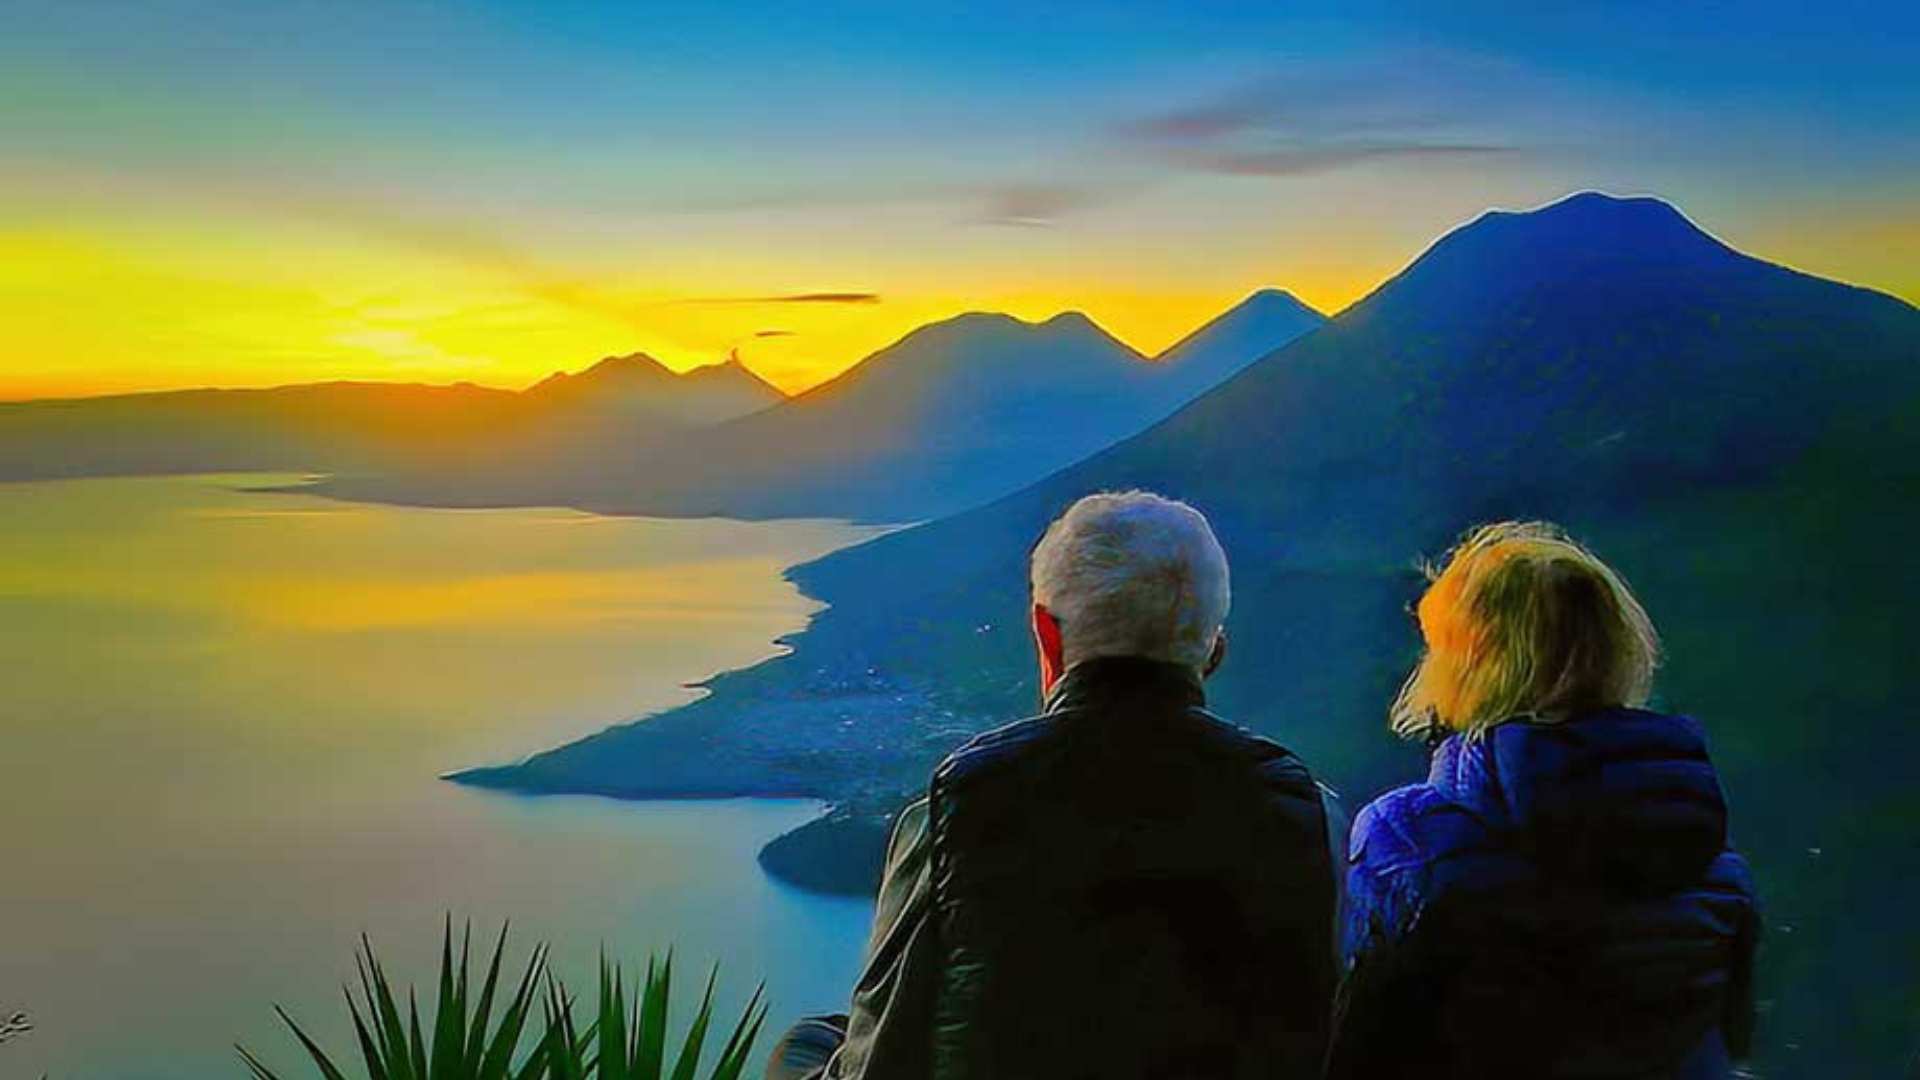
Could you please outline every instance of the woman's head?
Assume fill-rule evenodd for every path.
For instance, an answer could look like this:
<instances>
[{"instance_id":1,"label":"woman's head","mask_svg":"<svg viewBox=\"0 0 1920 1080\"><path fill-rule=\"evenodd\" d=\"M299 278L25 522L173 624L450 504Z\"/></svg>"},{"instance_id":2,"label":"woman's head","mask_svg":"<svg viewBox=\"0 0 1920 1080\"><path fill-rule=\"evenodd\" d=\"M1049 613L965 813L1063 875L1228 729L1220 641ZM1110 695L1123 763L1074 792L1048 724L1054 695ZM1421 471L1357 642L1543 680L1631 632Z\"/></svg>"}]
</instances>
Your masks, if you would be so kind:
<instances>
[{"instance_id":1,"label":"woman's head","mask_svg":"<svg viewBox=\"0 0 1920 1080\"><path fill-rule=\"evenodd\" d=\"M1476 528L1446 556L1418 605L1417 616L1427 649L1391 708L1392 727L1403 735L1420 735L1435 725L1474 736L1511 717L1528 714L1549 718L1589 709L1645 703L1660 645L1648 616L1619 574L1551 524L1506 522Z\"/></svg>"}]
</instances>

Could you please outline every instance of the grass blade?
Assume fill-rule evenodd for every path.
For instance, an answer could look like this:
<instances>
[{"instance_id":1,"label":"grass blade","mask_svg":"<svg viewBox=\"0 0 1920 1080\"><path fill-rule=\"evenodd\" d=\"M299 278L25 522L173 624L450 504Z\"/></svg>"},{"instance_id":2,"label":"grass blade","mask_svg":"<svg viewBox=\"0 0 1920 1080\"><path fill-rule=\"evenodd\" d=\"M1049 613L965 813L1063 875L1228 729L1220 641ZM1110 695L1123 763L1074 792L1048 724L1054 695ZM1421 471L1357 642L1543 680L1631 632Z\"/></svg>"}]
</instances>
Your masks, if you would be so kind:
<instances>
[{"instance_id":1,"label":"grass blade","mask_svg":"<svg viewBox=\"0 0 1920 1080\"><path fill-rule=\"evenodd\" d=\"M409 990L409 1040L410 1061L414 1076L424 1078L429 1077L426 1046L423 1038L416 998L413 992Z\"/></svg>"},{"instance_id":2,"label":"grass blade","mask_svg":"<svg viewBox=\"0 0 1920 1080\"><path fill-rule=\"evenodd\" d=\"M764 1000L764 983L754 993L729 1039L712 1075L712 1080L737 1080L744 1068L766 1016L767 1006Z\"/></svg>"},{"instance_id":3,"label":"grass blade","mask_svg":"<svg viewBox=\"0 0 1920 1080\"><path fill-rule=\"evenodd\" d=\"M599 1005L596 1024L598 1033L597 1080L629 1080L630 1074L623 972L611 967L603 949L600 955L598 973Z\"/></svg>"},{"instance_id":4,"label":"grass blade","mask_svg":"<svg viewBox=\"0 0 1920 1080\"><path fill-rule=\"evenodd\" d=\"M362 944L369 984L369 1011L378 1018L382 1056L392 1080L425 1080L412 1066L407 1035L388 980L368 939L363 935Z\"/></svg>"},{"instance_id":5,"label":"grass blade","mask_svg":"<svg viewBox=\"0 0 1920 1080\"><path fill-rule=\"evenodd\" d=\"M243 1060L255 1080L279 1080L278 1076L269 1069L241 1044L235 1044L235 1049Z\"/></svg>"},{"instance_id":6,"label":"grass blade","mask_svg":"<svg viewBox=\"0 0 1920 1080\"><path fill-rule=\"evenodd\" d=\"M512 1064L512 1056L520 1043L526 1019L536 1003L539 977L546 973L546 946L537 946L516 990L508 1004L483 1061L478 1080L504 1080Z\"/></svg>"},{"instance_id":7,"label":"grass blade","mask_svg":"<svg viewBox=\"0 0 1920 1080\"><path fill-rule=\"evenodd\" d=\"M671 989L672 954L670 950L656 971L654 962L650 959L636 1026L633 1070L636 1080L662 1080L666 1028Z\"/></svg>"},{"instance_id":8,"label":"grass blade","mask_svg":"<svg viewBox=\"0 0 1920 1080\"><path fill-rule=\"evenodd\" d=\"M444 926L441 957L432 1038L427 1058L428 1062L427 1075L436 1078L453 1078L464 1056L465 1015L460 986L466 979L467 953L464 943L457 969L451 947L451 921L449 913Z\"/></svg>"},{"instance_id":9,"label":"grass blade","mask_svg":"<svg viewBox=\"0 0 1920 1080\"><path fill-rule=\"evenodd\" d=\"M709 978L699 1007L678 1055L671 1080L694 1080L699 1060L702 1055L706 1034L712 1017L713 999L717 981L718 964L710 969Z\"/></svg>"},{"instance_id":10,"label":"grass blade","mask_svg":"<svg viewBox=\"0 0 1920 1080\"><path fill-rule=\"evenodd\" d=\"M491 1016L501 963L507 938L508 924L503 922L482 986L479 998L473 1009L467 1037L467 1051L468 1069L471 1073L480 1068L484 1059L486 1045L485 1041Z\"/></svg>"},{"instance_id":11,"label":"grass blade","mask_svg":"<svg viewBox=\"0 0 1920 1080\"><path fill-rule=\"evenodd\" d=\"M282 1007L275 1005L275 1012L298 1039L326 1080L346 1080L344 1075L317 1044Z\"/></svg>"},{"instance_id":12,"label":"grass blade","mask_svg":"<svg viewBox=\"0 0 1920 1080\"><path fill-rule=\"evenodd\" d=\"M389 1080L389 1073L382 1056L369 1032L366 1020L349 990L345 994L356 1036L370 1080Z\"/></svg>"}]
</instances>

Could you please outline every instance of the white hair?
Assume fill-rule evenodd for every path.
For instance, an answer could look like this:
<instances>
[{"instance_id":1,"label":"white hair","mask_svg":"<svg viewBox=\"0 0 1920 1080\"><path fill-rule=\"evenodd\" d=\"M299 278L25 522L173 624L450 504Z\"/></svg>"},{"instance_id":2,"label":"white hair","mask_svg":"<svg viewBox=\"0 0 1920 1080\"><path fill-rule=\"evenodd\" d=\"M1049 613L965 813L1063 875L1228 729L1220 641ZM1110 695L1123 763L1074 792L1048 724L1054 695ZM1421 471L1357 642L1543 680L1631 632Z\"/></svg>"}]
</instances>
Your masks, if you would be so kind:
<instances>
[{"instance_id":1,"label":"white hair","mask_svg":"<svg viewBox=\"0 0 1920 1080\"><path fill-rule=\"evenodd\" d=\"M1031 554L1032 600L1047 609L1061 624L1065 665L1101 656L1137 656L1200 667L1206 664L1229 608L1230 594L1227 559L1206 518L1188 504L1143 491L1092 494L1079 500L1049 526Z\"/></svg>"}]
</instances>

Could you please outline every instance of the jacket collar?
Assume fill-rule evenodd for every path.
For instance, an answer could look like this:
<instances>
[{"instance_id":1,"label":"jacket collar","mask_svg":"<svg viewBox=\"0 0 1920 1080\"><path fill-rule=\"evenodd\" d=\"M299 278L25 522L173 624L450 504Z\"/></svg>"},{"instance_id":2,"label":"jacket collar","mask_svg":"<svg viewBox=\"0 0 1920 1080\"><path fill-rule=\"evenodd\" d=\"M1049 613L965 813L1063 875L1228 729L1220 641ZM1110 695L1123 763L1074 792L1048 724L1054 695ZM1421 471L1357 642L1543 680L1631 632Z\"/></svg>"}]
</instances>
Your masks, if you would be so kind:
<instances>
[{"instance_id":1,"label":"jacket collar","mask_svg":"<svg viewBox=\"0 0 1920 1080\"><path fill-rule=\"evenodd\" d=\"M1206 702L1201 676L1189 666L1140 657L1114 656L1092 658L1075 664L1064 674L1046 700L1045 712L1052 713L1122 699L1132 702L1156 701L1175 707L1201 706Z\"/></svg>"}]
</instances>

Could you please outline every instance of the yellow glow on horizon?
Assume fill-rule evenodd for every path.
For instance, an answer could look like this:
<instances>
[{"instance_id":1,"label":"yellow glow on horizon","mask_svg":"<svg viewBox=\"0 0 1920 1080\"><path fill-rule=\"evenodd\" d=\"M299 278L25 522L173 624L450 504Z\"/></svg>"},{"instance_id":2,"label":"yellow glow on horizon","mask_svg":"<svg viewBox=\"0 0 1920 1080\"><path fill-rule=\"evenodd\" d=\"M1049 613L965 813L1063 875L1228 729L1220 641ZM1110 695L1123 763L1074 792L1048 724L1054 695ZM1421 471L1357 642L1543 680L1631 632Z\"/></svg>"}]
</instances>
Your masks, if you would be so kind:
<instances>
[{"instance_id":1,"label":"yellow glow on horizon","mask_svg":"<svg viewBox=\"0 0 1920 1080\"><path fill-rule=\"evenodd\" d=\"M344 379L524 387L557 371L578 371L604 356L643 351L677 371L717 362L736 349L751 370L791 394L825 381L926 323L973 311L997 311L1033 321L1076 309L1146 356L1156 354L1260 287L1281 287L1331 315L1398 271L1425 246L1378 227L1324 220L1216 253L1185 249L1181 268L1147 257L1158 237L1117 253L1069 245L1030 265L983 257L992 238L968 238L978 248L948 253L914 241L842 252L679 235L632 265L610 257L562 273L448 229L342 230L337 221L206 213L140 219L111 215L10 227L0 219L0 323L8 352L0 371L0 401L210 386L243 387ZM1817 274L1920 298L1920 220L1885 206L1830 212L1818 221L1759 217L1735 245ZM881 292L877 303L776 303L763 298L851 284Z\"/></svg>"},{"instance_id":2,"label":"yellow glow on horizon","mask_svg":"<svg viewBox=\"0 0 1920 1080\"><path fill-rule=\"evenodd\" d=\"M877 304L747 302L787 292L771 265L701 266L700 274L657 283L618 275L537 282L421 252L272 223L203 221L160 225L115 222L0 229L0 326L6 326L9 361L0 371L0 400L211 386L244 387L339 379L477 383L518 389L559 370L578 370L607 355L644 351L677 371L720 361L736 348L747 365L790 394L823 382L923 324L970 311L999 311L1032 321L1079 309L1132 347L1152 356L1260 286L1281 285L1327 311L1364 292L1374 280L1284 281L1284 275L1249 273L1243 286L1225 288L1135 282L1007 283L915 265L890 273Z\"/></svg>"}]
</instances>

